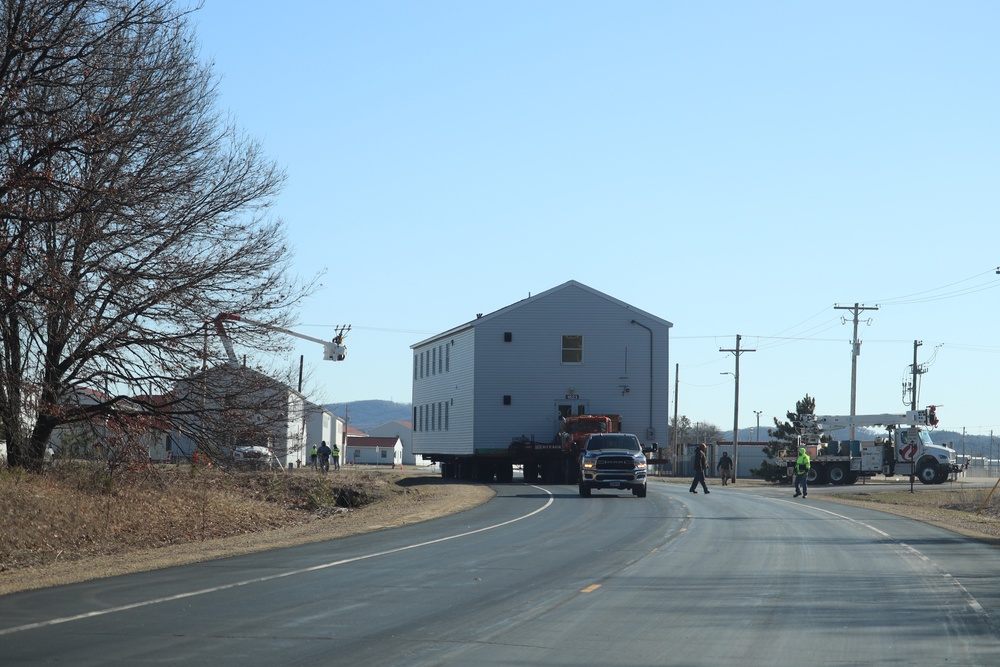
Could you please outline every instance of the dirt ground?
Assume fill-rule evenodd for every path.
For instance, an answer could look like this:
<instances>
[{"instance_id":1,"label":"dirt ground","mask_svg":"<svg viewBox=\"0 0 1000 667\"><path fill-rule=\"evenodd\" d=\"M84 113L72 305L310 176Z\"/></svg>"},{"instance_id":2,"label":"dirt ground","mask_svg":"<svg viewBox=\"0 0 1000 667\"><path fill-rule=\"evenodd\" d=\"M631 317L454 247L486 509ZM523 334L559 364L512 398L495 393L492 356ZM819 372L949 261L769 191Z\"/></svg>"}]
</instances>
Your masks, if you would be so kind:
<instances>
[{"instance_id":1,"label":"dirt ground","mask_svg":"<svg viewBox=\"0 0 1000 667\"><path fill-rule=\"evenodd\" d=\"M488 485L442 480L438 475L417 470L347 469L325 476L304 469L293 473L227 473L174 466L108 476L105 471L85 467L67 468L36 475L7 470L0 471L0 594L143 571L292 546L405 525L463 511L488 501L496 494ZM986 498L991 489L950 483L942 488L911 494L902 490L869 487L838 495L816 494L810 500L861 505L919 520L1000 547L1000 497ZM743 480L741 486L772 486L761 481ZM675 478L655 479L653 483L689 483Z\"/></svg>"}]
</instances>

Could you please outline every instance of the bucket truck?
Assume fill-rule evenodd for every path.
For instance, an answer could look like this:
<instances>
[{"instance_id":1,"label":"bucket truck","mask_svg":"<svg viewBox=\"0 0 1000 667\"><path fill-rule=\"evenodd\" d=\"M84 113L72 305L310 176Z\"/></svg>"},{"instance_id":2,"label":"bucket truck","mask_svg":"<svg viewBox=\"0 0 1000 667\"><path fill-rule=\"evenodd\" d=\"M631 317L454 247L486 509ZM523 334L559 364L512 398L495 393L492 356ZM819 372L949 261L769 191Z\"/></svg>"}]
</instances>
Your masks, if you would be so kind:
<instances>
[{"instance_id":1,"label":"bucket truck","mask_svg":"<svg viewBox=\"0 0 1000 667\"><path fill-rule=\"evenodd\" d=\"M927 429L937 425L936 405L922 410L912 410L897 414L845 415L798 415L795 424L800 433L800 440L812 459L808 483L854 484L860 477L906 475L915 475L923 484L939 484L948 480L951 473L959 471L955 450L934 444ZM852 427L884 426L889 436L876 438L875 442L864 442L853 440L822 442L822 433ZM779 458L788 466L786 474L793 475L797 452L788 452Z\"/></svg>"},{"instance_id":2,"label":"bucket truck","mask_svg":"<svg viewBox=\"0 0 1000 667\"><path fill-rule=\"evenodd\" d=\"M231 341L224 328L224 321L240 321L251 325L258 326L281 332L291 336L321 344L324 348L323 359L329 361L343 361L346 356L347 349L343 342L344 337L350 329L350 325L336 327L336 333L332 340L328 341L299 333L280 327L259 322L236 314L222 313L212 320L227 352L230 362L237 363L237 357Z\"/></svg>"}]
</instances>

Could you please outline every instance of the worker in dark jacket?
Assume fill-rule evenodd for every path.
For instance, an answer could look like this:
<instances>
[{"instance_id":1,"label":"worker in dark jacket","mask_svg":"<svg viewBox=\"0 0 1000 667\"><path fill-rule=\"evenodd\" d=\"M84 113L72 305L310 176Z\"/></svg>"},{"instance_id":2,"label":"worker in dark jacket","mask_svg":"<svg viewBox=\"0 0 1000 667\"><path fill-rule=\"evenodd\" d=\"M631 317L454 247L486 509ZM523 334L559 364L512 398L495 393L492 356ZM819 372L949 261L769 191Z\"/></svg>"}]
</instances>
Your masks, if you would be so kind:
<instances>
[{"instance_id":1,"label":"worker in dark jacket","mask_svg":"<svg viewBox=\"0 0 1000 667\"><path fill-rule=\"evenodd\" d=\"M330 458L332 451L325 441L322 441L318 450L320 470L325 474L329 472L330 464Z\"/></svg>"},{"instance_id":2,"label":"worker in dark jacket","mask_svg":"<svg viewBox=\"0 0 1000 667\"><path fill-rule=\"evenodd\" d=\"M795 493L793 497L799 497L797 496L807 497L807 480L809 471L811 466L811 462L806 449L803 447L799 447L799 455L796 461L795 468Z\"/></svg>"},{"instance_id":3,"label":"worker in dark jacket","mask_svg":"<svg viewBox=\"0 0 1000 667\"><path fill-rule=\"evenodd\" d=\"M732 464L733 460L729 457L728 452L723 452L717 466L717 470L721 478L722 486L726 486L732 475Z\"/></svg>"},{"instance_id":4,"label":"worker in dark jacket","mask_svg":"<svg viewBox=\"0 0 1000 667\"><path fill-rule=\"evenodd\" d=\"M707 457L707 444L701 443L696 450L694 467L695 467L694 477L690 489L690 493L697 493L696 489L699 482L702 486L705 494L709 494L710 492L706 484L705 477L705 473L708 468Z\"/></svg>"}]
</instances>

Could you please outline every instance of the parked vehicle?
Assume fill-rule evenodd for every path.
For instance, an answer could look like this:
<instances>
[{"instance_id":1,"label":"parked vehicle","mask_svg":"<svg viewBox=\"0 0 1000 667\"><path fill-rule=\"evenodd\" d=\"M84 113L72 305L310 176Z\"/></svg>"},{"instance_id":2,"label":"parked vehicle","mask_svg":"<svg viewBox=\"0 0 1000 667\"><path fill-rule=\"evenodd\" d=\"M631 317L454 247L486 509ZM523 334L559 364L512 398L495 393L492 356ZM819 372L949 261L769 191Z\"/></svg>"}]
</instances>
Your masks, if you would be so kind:
<instances>
[{"instance_id":1,"label":"parked vehicle","mask_svg":"<svg viewBox=\"0 0 1000 667\"><path fill-rule=\"evenodd\" d=\"M955 450L934 444L927 429L938 424L935 405L922 410L912 410L901 414L841 415L818 416L809 414L799 415L796 424L801 434L800 439L812 459L809 484L854 484L860 477L914 475L924 484L939 484L948 480L951 474L960 471ZM868 442L853 440L822 442L822 433L849 427L885 426L889 435ZM796 452L787 452L779 458L787 465L786 475L793 476Z\"/></svg>"},{"instance_id":2,"label":"parked vehicle","mask_svg":"<svg viewBox=\"0 0 1000 667\"><path fill-rule=\"evenodd\" d=\"M592 489L605 489L630 490L636 497L647 497L647 462L645 454L656 450L656 445L644 448L637 437L631 434L617 433L615 434L594 434L589 437L580 457L579 494L583 497L590 497Z\"/></svg>"},{"instance_id":3,"label":"parked vehicle","mask_svg":"<svg viewBox=\"0 0 1000 667\"><path fill-rule=\"evenodd\" d=\"M281 464L271 450L266 447L260 446L251 446L247 445L234 448L232 456L233 462L236 466L257 469L268 469L270 468L281 469Z\"/></svg>"}]
</instances>

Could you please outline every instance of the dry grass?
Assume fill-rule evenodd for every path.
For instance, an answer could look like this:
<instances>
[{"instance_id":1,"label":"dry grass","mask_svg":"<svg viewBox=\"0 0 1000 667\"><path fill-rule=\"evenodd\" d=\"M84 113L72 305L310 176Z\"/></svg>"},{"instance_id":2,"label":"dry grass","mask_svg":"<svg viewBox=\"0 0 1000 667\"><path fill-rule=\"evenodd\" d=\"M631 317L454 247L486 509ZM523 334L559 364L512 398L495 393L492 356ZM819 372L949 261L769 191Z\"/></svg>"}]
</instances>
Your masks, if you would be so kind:
<instances>
[{"instance_id":1,"label":"dry grass","mask_svg":"<svg viewBox=\"0 0 1000 667\"><path fill-rule=\"evenodd\" d=\"M413 493L412 489L397 484L401 475L389 475L372 470L324 476L308 470L289 474L278 472L229 472L180 466L135 469L110 478L106 468L81 464L60 466L40 475L30 475L18 470L0 469L0 573L95 557L284 529L350 511L399 494Z\"/></svg>"}]
</instances>

